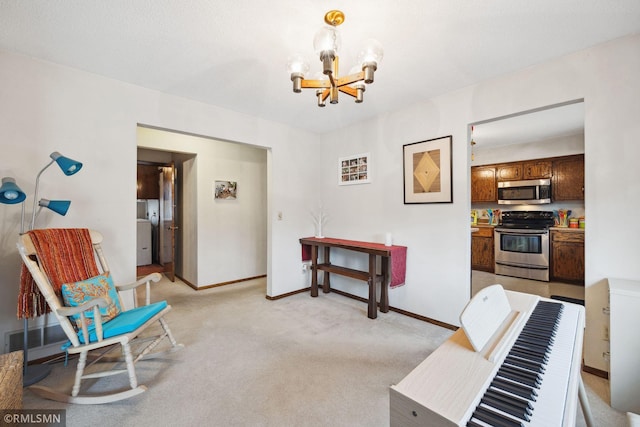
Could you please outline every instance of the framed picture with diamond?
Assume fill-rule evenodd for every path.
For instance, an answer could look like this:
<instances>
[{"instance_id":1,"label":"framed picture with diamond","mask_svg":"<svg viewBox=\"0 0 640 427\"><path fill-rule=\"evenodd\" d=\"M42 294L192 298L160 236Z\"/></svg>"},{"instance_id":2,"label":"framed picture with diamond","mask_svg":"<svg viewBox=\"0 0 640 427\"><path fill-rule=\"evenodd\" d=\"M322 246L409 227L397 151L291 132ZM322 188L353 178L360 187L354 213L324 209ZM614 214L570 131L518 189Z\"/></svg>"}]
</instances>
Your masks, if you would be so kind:
<instances>
[{"instance_id":1,"label":"framed picture with diamond","mask_svg":"<svg viewBox=\"0 0 640 427\"><path fill-rule=\"evenodd\" d=\"M338 185L348 185L370 183L371 181L371 170L370 157L369 152L346 157L342 157L338 159Z\"/></svg>"},{"instance_id":2,"label":"framed picture with diamond","mask_svg":"<svg viewBox=\"0 0 640 427\"><path fill-rule=\"evenodd\" d=\"M404 145L403 146L404 204L432 203L452 203L452 135Z\"/></svg>"}]
</instances>

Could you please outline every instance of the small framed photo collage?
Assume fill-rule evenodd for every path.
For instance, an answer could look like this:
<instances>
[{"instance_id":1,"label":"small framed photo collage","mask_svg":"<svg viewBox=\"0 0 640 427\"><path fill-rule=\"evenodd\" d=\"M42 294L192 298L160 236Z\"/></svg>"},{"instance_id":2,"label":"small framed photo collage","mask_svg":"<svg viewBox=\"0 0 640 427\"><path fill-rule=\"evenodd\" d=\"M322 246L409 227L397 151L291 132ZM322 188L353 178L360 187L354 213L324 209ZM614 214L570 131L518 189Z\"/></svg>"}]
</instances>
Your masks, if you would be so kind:
<instances>
[{"instance_id":1,"label":"small framed photo collage","mask_svg":"<svg viewBox=\"0 0 640 427\"><path fill-rule=\"evenodd\" d=\"M371 170L370 157L369 153L365 153L361 154L339 158L338 165L338 185L349 185L369 183L371 182Z\"/></svg>"}]
</instances>

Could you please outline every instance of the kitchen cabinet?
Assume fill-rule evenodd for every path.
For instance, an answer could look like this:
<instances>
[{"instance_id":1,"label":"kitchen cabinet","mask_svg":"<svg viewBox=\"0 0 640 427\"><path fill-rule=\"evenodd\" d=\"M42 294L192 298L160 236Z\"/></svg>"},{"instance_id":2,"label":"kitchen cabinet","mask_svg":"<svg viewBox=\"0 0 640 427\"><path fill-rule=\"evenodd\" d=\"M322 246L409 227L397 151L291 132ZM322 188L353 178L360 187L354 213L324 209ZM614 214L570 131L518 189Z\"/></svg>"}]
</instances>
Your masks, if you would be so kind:
<instances>
[{"instance_id":1,"label":"kitchen cabinet","mask_svg":"<svg viewBox=\"0 0 640 427\"><path fill-rule=\"evenodd\" d=\"M609 335L610 345L610 354L609 378L611 406L621 412L627 412L640 413L640 372L637 367L640 350L640 335L635 331L634 326L640 324L640 281L609 278L608 283L609 287L610 315Z\"/></svg>"},{"instance_id":2,"label":"kitchen cabinet","mask_svg":"<svg viewBox=\"0 0 640 427\"><path fill-rule=\"evenodd\" d=\"M496 165L496 177L497 181L517 181L523 179L523 162L513 162L509 163Z\"/></svg>"},{"instance_id":3,"label":"kitchen cabinet","mask_svg":"<svg viewBox=\"0 0 640 427\"><path fill-rule=\"evenodd\" d=\"M158 166L152 165L139 165L137 167L137 199L160 199L159 186L159 173Z\"/></svg>"},{"instance_id":4,"label":"kitchen cabinet","mask_svg":"<svg viewBox=\"0 0 640 427\"><path fill-rule=\"evenodd\" d=\"M494 261L494 227L490 226L483 226L479 225L474 227L478 228L477 232L472 233L471 244L471 266L472 270L480 270L493 273L495 268Z\"/></svg>"},{"instance_id":5,"label":"kitchen cabinet","mask_svg":"<svg viewBox=\"0 0 640 427\"><path fill-rule=\"evenodd\" d=\"M544 160L537 160L527 161L523 162L523 179L527 180L534 179L547 179L552 177L552 162L549 160Z\"/></svg>"},{"instance_id":6,"label":"kitchen cabinet","mask_svg":"<svg viewBox=\"0 0 640 427\"><path fill-rule=\"evenodd\" d=\"M471 168L471 203L486 202L497 202L496 177L496 169L492 166L476 166Z\"/></svg>"},{"instance_id":7,"label":"kitchen cabinet","mask_svg":"<svg viewBox=\"0 0 640 427\"><path fill-rule=\"evenodd\" d=\"M584 285L584 261L585 257L584 252L584 231L573 229L552 229L550 235L551 244L550 245L551 270L550 279L553 280Z\"/></svg>"},{"instance_id":8,"label":"kitchen cabinet","mask_svg":"<svg viewBox=\"0 0 640 427\"><path fill-rule=\"evenodd\" d=\"M576 155L557 158L553 159L552 200L556 201L584 200L584 155Z\"/></svg>"},{"instance_id":9,"label":"kitchen cabinet","mask_svg":"<svg viewBox=\"0 0 640 427\"><path fill-rule=\"evenodd\" d=\"M497 173L497 181L511 181L552 178L552 162L548 159L537 159L528 161L514 162L496 165Z\"/></svg>"}]
</instances>

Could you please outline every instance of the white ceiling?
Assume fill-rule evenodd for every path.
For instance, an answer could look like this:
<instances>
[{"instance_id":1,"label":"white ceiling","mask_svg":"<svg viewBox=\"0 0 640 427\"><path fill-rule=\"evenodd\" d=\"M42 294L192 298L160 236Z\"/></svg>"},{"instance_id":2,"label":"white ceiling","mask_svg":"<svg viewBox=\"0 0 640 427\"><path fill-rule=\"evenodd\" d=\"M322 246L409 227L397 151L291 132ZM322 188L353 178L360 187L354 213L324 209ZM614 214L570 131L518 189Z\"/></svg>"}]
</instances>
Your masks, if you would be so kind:
<instances>
[{"instance_id":1,"label":"white ceiling","mask_svg":"<svg viewBox=\"0 0 640 427\"><path fill-rule=\"evenodd\" d=\"M247 0L0 0L0 48L21 53L138 85L320 133L402 108L441 94L626 35L640 32L640 0L352 0L272 0L268 2ZM340 56L341 75L351 70L360 43L370 37L378 39L385 47L385 55L376 73L375 83L366 89L364 103L356 105L350 97L342 94L339 104L319 109L312 89L295 95L284 64L291 53L304 53L312 64L312 72L320 69L320 61L314 57L312 43L315 32L323 25L323 16L329 9L341 9L347 18L341 26L343 50Z\"/></svg>"}]
</instances>

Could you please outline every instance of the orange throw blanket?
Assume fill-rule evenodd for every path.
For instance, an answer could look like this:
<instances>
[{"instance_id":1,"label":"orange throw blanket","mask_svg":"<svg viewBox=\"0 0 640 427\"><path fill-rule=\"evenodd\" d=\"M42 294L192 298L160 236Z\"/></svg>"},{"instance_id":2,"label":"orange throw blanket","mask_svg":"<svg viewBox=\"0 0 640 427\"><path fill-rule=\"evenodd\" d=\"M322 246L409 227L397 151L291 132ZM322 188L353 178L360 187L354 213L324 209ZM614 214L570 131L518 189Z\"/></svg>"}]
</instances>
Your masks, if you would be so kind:
<instances>
[{"instance_id":1,"label":"orange throw blanket","mask_svg":"<svg viewBox=\"0 0 640 427\"><path fill-rule=\"evenodd\" d=\"M39 229L30 231L28 233L33 242L39 264L53 287L57 295L59 295L62 284L80 281L100 274L97 266L91 241L89 229ZM50 312L50 310L25 264L23 262L20 279L20 289L17 310L17 315L19 319L35 317Z\"/></svg>"}]
</instances>

